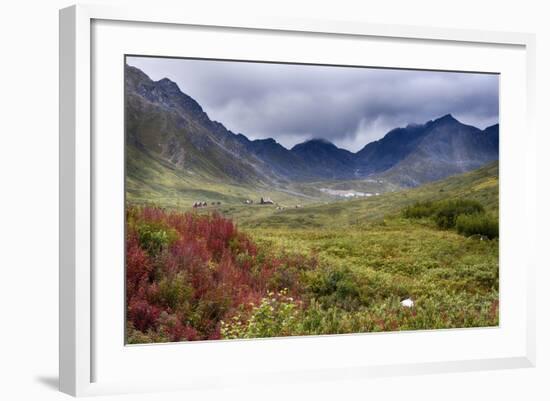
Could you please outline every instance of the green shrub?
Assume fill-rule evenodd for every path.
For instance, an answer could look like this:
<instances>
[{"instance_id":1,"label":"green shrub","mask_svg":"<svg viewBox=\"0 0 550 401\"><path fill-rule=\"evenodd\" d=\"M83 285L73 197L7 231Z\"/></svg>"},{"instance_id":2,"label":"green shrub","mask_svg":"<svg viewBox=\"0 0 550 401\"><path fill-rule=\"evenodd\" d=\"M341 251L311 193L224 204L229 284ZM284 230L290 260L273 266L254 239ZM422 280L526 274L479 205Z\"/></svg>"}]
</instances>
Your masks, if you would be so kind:
<instances>
[{"instance_id":1,"label":"green shrub","mask_svg":"<svg viewBox=\"0 0 550 401\"><path fill-rule=\"evenodd\" d=\"M420 218L429 217L433 215L436 211L436 204L433 202L427 201L429 202L417 202L413 205L407 207L403 209L402 213L405 218Z\"/></svg>"},{"instance_id":2,"label":"green shrub","mask_svg":"<svg viewBox=\"0 0 550 401\"><path fill-rule=\"evenodd\" d=\"M172 277L163 277L158 284L158 297L157 302L169 308L173 311L180 311L188 309L193 293L193 289L187 278L185 272L181 272Z\"/></svg>"},{"instance_id":3,"label":"green shrub","mask_svg":"<svg viewBox=\"0 0 550 401\"><path fill-rule=\"evenodd\" d=\"M488 237L490 239L497 238L499 235L499 224L497 219L486 214L482 214L481 213L468 215L464 214L459 215L456 220L456 228L459 233L466 236L481 235Z\"/></svg>"},{"instance_id":4,"label":"green shrub","mask_svg":"<svg viewBox=\"0 0 550 401\"><path fill-rule=\"evenodd\" d=\"M361 294L357 279L349 269L345 268L325 268L315 271L314 275L310 278L309 287L312 297L325 306L334 305L347 310L351 310L361 304Z\"/></svg>"},{"instance_id":5,"label":"green shrub","mask_svg":"<svg viewBox=\"0 0 550 401\"><path fill-rule=\"evenodd\" d=\"M159 223L142 223L137 226L137 231L140 247L147 251L151 256L155 256L177 239L178 235L174 229L166 227Z\"/></svg>"},{"instance_id":6,"label":"green shrub","mask_svg":"<svg viewBox=\"0 0 550 401\"><path fill-rule=\"evenodd\" d=\"M455 227L457 216L462 215L479 214L484 212L484 208L479 202L471 200L455 200L453 201L446 201L439 204L435 216L435 221L439 228L450 228Z\"/></svg>"},{"instance_id":7,"label":"green shrub","mask_svg":"<svg viewBox=\"0 0 550 401\"><path fill-rule=\"evenodd\" d=\"M220 330L222 337L226 339L239 338L254 338L287 336L300 334L300 303L288 296L286 290L277 293L269 292L267 297L263 298L258 306L254 306L250 312L241 311L227 321L221 321Z\"/></svg>"},{"instance_id":8,"label":"green shrub","mask_svg":"<svg viewBox=\"0 0 550 401\"><path fill-rule=\"evenodd\" d=\"M420 218L433 217L436 223L439 228L451 228L455 226L457 216L461 214L477 214L485 212L483 206L478 201L463 199L457 200L450 200L434 202L430 201L422 202L418 202L411 206L406 207L402 212L403 216L407 218Z\"/></svg>"},{"instance_id":9,"label":"green shrub","mask_svg":"<svg viewBox=\"0 0 550 401\"><path fill-rule=\"evenodd\" d=\"M325 308L316 302L311 302L302 314L301 322L303 334L310 335L336 334L353 332L353 321L350 319L351 313L345 311L336 307Z\"/></svg>"}]
</instances>

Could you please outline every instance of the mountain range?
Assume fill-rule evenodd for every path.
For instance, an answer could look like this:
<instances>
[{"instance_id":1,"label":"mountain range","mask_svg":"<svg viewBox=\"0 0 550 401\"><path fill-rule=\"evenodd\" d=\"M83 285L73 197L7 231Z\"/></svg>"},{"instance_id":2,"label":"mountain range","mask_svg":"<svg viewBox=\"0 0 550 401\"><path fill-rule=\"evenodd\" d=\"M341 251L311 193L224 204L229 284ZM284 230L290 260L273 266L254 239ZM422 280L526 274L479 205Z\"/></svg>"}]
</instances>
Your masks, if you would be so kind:
<instances>
[{"instance_id":1,"label":"mountain range","mask_svg":"<svg viewBox=\"0 0 550 401\"><path fill-rule=\"evenodd\" d=\"M392 130L379 140L369 143L356 153L343 149L324 139L312 139L287 149L273 139L250 140L245 134L231 132L219 122L210 119L198 102L180 90L176 83L166 78L155 82L139 69L127 65L125 72L125 94L127 162L128 172L136 180L142 179L150 166L144 165L149 161L196 178L226 183L268 186L282 186L294 182L308 182L373 178L386 180L402 187L412 187L476 169L499 158L499 128L498 123L483 130L460 122L449 114L422 124L414 124Z\"/></svg>"}]
</instances>

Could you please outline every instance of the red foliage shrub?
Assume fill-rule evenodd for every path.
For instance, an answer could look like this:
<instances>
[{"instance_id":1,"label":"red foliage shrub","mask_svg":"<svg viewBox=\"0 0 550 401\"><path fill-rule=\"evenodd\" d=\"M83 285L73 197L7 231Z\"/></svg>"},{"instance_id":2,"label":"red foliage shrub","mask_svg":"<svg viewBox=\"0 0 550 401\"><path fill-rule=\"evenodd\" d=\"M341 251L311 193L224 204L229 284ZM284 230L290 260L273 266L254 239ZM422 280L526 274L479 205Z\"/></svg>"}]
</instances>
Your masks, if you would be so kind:
<instances>
[{"instance_id":1,"label":"red foliage shrub","mask_svg":"<svg viewBox=\"0 0 550 401\"><path fill-rule=\"evenodd\" d=\"M160 309L155 306L150 305L146 300L134 299L130 301L128 309L128 318L133 324L135 328L143 332L147 332L148 330L156 328L157 324L157 320L160 315Z\"/></svg>"},{"instance_id":2,"label":"red foliage shrub","mask_svg":"<svg viewBox=\"0 0 550 401\"><path fill-rule=\"evenodd\" d=\"M172 326L167 327L166 332L170 341L175 342L184 340L191 341L198 339L198 332L192 327L185 325L180 321L176 321Z\"/></svg>"},{"instance_id":3,"label":"red foliage shrub","mask_svg":"<svg viewBox=\"0 0 550 401\"><path fill-rule=\"evenodd\" d=\"M129 233L126 240L126 285L127 299L131 299L139 290L140 288L143 289L149 279L149 275L152 270L152 265L148 255L145 251L141 249L135 233Z\"/></svg>"},{"instance_id":4,"label":"red foliage shrub","mask_svg":"<svg viewBox=\"0 0 550 401\"><path fill-rule=\"evenodd\" d=\"M134 328L145 333L154 330L170 341L213 339L220 339L220 321L234 314L237 309L248 308L257 304L271 287L284 285L290 287L297 283L299 271L316 264L315 260L299 256L278 258L264 254L260 255L254 242L245 234L239 231L232 221L215 212L210 215L170 212L154 207L127 207L126 274L128 320ZM157 227L177 233L177 238L155 252L139 244L139 227ZM159 284L177 276L187 282L162 290ZM168 291L172 301L178 303L177 312L162 302L162 291ZM282 277L273 276L279 269L283 269Z\"/></svg>"}]
</instances>

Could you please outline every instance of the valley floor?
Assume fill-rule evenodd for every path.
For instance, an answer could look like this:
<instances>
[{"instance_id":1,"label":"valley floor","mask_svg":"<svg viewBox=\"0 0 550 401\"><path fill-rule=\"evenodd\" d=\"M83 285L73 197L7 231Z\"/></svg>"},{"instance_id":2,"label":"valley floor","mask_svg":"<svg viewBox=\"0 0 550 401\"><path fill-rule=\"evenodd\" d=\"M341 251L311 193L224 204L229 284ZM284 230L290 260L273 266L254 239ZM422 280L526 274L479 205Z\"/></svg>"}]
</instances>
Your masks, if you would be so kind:
<instances>
[{"instance_id":1,"label":"valley floor","mask_svg":"<svg viewBox=\"0 0 550 401\"><path fill-rule=\"evenodd\" d=\"M363 226L351 226L334 229L329 228L301 229L296 230L255 228L246 230L259 245L280 252L307 254L311 252L318 256L320 266L332 271L349 271L360 295L362 305L354 318L364 315L377 317L379 324L368 328L375 331L390 328L402 330L484 326L498 325L498 241L481 240L477 237L467 238L452 231L440 230L430 221L413 222L399 217L389 217L380 222ZM401 305L400 301L410 298L415 302L413 319Z\"/></svg>"},{"instance_id":2,"label":"valley floor","mask_svg":"<svg viewBox=\"0 0 550 401\"><path fill-rule=\"evenodd\" d=\"M479 203L491 218L498 219L498 163L479 170L407 191L392 192L373 197L332 202L320 201L282 209L274 205L226 204L182 212L130 205L127 246L131 248L131 266L127 266L127 285L133 288L128 299L128 343L226 338L246 338L297 335L492 326L499 324L499 241L482 235L464 236L455 229L441 229L431 217L404 218L404 207L420 202L467 200ZM402 306L405 299L412 301L413 307Z\"/></svg>"}]
</instances>

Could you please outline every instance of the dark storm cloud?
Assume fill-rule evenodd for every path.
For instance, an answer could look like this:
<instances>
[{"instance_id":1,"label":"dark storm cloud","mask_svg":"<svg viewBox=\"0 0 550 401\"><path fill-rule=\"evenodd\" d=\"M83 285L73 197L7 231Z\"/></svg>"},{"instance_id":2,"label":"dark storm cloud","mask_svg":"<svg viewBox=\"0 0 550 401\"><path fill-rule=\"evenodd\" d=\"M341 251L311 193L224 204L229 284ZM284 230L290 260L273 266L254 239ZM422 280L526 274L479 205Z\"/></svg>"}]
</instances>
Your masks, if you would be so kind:
<instances>
[{"instance_id":1,"label":"dark storm cloud","mask_svg":"<svg viewBox=\"0 0 550 401\"><path fill-rule=\"evenodd\" d=\"M393 128L413 123L420 123L451 113L462 122L483 128L498 121L498 75L459 73L314 66L152 58L128 58L127 63L141 69L155 80L167 77L176 82L181 90L198 101L212 119L222 122L228 129L245 134L252 139L272 137L287 147L311 138L324 138L352 151L359 150L367 143L380 138Z\"/></svg>"}]
</instances>

